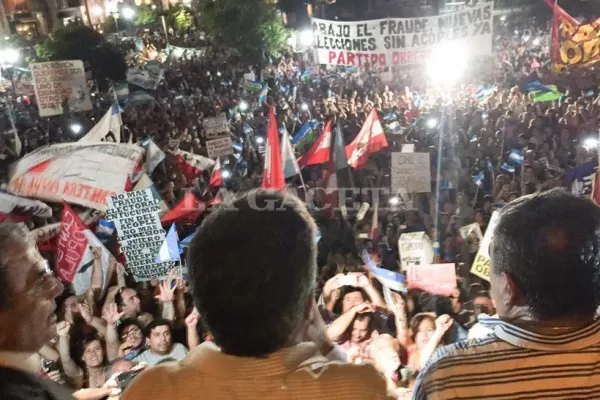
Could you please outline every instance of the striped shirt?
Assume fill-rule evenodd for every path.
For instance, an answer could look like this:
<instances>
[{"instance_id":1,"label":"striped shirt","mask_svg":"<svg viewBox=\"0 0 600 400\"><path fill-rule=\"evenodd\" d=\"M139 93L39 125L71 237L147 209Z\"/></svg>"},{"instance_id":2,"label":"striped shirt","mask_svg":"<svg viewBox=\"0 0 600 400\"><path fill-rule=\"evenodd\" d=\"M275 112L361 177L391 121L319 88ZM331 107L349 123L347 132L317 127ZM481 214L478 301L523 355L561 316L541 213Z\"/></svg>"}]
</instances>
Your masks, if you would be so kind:
<instances>
[{"instance_id":1,"label":"striped shirt","mask_svg":"<svg viewBox=\"0 0 600 400\"><path fill-rule=\"evenodd\" d=\"M483 338L459 342L440 349L429 362L418 377L414 391L413 400L471 399L502 400L600 399L600 319L580 330L566 334L552 335L544 335L531 332L497 319L488 317L479 319L481 324L493 332Z\"/></svg>"}]
</instances>

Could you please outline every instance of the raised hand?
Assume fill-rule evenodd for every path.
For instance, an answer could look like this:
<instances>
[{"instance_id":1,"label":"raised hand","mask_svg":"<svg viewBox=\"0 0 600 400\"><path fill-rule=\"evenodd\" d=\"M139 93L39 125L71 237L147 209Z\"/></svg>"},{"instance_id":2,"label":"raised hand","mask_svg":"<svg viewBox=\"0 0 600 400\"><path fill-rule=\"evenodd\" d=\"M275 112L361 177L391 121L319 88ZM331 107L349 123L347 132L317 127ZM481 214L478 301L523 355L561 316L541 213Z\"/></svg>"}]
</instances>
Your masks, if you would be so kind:
<instances>
[{"instance_id":1,"label":"raised hand","mask_svg":"<svg viewBox=\"0 0 600 400\"><path fill-rule=\"evenodd\" d=\"M168 302L172 302L174 298L175 287L171 288L170 285L170 281L168 280L166 281L162 281L159 285L159 291L160 289L159 295L155 296L155 297L159 302L163 303Z\"/></svg>"},{"instance_id":2,"label":"raised hand","mask_svg":"<svg viewBox=\"0 0 600 400\"><path fill-rule=\"evenodd\" d=\"M118 309L117 305L113 303L114 304L108 304L103 313L103 319L107 321L107 323L111 325L115 325L121 318L124 314L124 312L119 312Z\"/></svg>"},{"instance_id":3,"label":"raised hand","mask_svg":"<svg viewBox=\"0 0 600 400\"><path fill-rule=\"evenodd\" d=\"M71 326L68 322L64 321L62 321L57 324L57 333L59 337L65 337L69 335L70 330Z\"/></svg>"},{"instance_id":4,"label":"raised hand","mask_svg":"<svg viewBox=\"0 0 600 400\"><path fill-rule=\"evenodd\" d=\"M100 247L93 247L91 248L92 254L94 259L98 260L101 258L102 254L102 248Z\"/></svg>"},{"instance_id":5,"label":"raised hand","mask_svg":"<svg viewBox=\"0 0 600 400\"><path fill-rule=\"evenodd\" d=\"M78 308L81 315L84 320L87 324L91 323L93 317L92 312L89 306L86 302L84 302L78 304Z\"/></svg>"},{"instance_id":6,"label":"raised hand","mask_svg":"<svg viewBox=\"0 0 600 400\"><path fill-rule=\"evenodd\" d=\"M449 329L453 322L453 320L449 315L445 314L437 318L435 322L436 330L437 331L443 334Z\"/></svg>"},{"instance_id":7,"label":"raised hand","mask_svg":"<svg viewBox=\"0 0 600 400\"><path fill-rule=\"evenodd\" d=\"M195 328L197 325L199 321L200 315L196 308L194 308L192 312L186 317L185 322L186 326L189 328Z\"/></svg>"}]
</instances>

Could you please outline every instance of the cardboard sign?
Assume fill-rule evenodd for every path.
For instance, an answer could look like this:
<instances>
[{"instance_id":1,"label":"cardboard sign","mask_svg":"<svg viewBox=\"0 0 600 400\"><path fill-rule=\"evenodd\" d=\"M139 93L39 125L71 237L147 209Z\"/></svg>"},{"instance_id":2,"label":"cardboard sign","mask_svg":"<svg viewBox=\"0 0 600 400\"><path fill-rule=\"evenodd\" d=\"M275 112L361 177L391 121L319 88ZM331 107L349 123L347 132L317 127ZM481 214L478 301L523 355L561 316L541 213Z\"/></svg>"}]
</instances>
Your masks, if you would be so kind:
<instances>
[{"instance_id":1,"label":"cardboard sign","mask_svg":"<svg viewBox=\"0 0 600 400\"><path fill-rule=\"evenodd\" d=\"M160 199L154 197L152 189L147 189L118 194L107 199L108 208L106 219L113 220L118 234L119 243L127 261L126 265L137 282L145 281L166 276L171 269L179 264L178 260L156 263L154 261L165 239L165 234L159 217L160 205Z\"/></svg>"},{"instance_id":2,"label":"cardboard sign","mask_svg":"<svg viewBox=\"0 0 600 400\"><path fill-rule=\"evenodd\" d=\"M403 144L402 147L402 153L414 153L415 148L415 144Z\"/></svg>"},{"instance_id":3,"label":"cardboard sign","mask_svg":"<svg viewBox=\"0 0 600 400\"><path fill-rule=\"evenodd\" d=\"M221 113L219 116L215 117L207 118L203 120L203 126L205 134L207 139L215 138L221 134L229 132L229 126L226 115L225 113Z\"/></svg>"},{"instance_id":4,"label":"cardboard sign","mask_svg":"<svg viewBox=\"0 0 600 400\"><path fill-rule=\"evenodd\" d=\"M392 191L396 191L403 188L409 193L431 193L430 153L404 153L394 152L392 155L391 179L392 177Z\"/></svg>"},{"instance_id":5,"label":"cardboard sign","mask_svg":"<svg viewBox=\"0 0 600 400\"><path fill-rule=\"evenodd\" d=\"M474 261L470 272L475 275L490 282L491 257L490 259L489 248L493 237L493 233L498 223L500 215L496 210L492 215L486 231L481 242L479 250Z\"/></svg>"},{"instance_id":6,"label":"cardboard sign","mask_svg":"<svg viewBox=\"0 0 600 400\"><path fill-rule=\"evenodd\" d=\"M63 103L67 102L70 110L75 112L92 110L92 103L87 84L83 62L80 60L70 60L66 61L60 61L37 63L31 63L31 70L40 117L45 117L63 114Z\"/></svg>"},{"instance_id":7,"label":"cardboard sign","mask_svg":"<svg viewBox=\"0 0 600 400\"><path fill-rule=\"evenodd\" d=\"M419 289L435 295L450 296L457 286L455 263L449 263L447 264L437 264L414 266L409 266L407 272L407 289Z\"/></svg>"},{"instance_id":8,"label":"cardboard sign","mask_svg":"<svg viewBox=\"0 0 600 400\"><path fill-rule=\"evenodd\" d=\"M233 150L231 137L224 137L217 139L211 140L206 142L207 150L209 158L215 158L233 154Z\"/></svg>"},{"instance_id":9,"label":"cardboard sign","mask_svg":"<svg viewBox=\"0 0 600 400\"><path fill-rule=\"evenodd\" d=\"M474 253L478 251L483 237L480 227L478 223L474 223L461 227L459 231L462 238L465 242L470 253Z\"/></svg>"},{"instance_id":10,"label":"cardboard sign","mask_svg":"<svg viewBox=\"0 0 600 400\"><path fill-rule=\"evenodd\" d=\"M417 232L415 233L405 233L401 235L398 244L402 271L406 271L411 266L430 265L433 261L434 253L432 244L429 238L425 232Z\"/></svg>"}]
</instances>

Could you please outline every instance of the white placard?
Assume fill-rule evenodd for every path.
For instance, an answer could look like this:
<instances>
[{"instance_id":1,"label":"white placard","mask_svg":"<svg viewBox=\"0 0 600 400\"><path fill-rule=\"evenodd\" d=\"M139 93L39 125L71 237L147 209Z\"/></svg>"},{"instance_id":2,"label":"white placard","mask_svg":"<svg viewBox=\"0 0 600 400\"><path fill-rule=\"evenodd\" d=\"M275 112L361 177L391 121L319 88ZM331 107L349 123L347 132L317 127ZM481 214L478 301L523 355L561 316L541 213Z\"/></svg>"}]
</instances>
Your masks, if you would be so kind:
<instances>
[{"instance_id":1,"label":"white placard","mask_svg":"<svg viewBox=\"0 0 600 400\"><path fill-rule=\"evenodd\" d=\"M469 56L492 55L493 23L493 2L486 2L477 6L465 8L456 12L437 16L417 18L392 18L354 22L342 22L312 18L313 41L317 62L321 64L352 66L368 64L375 68L394 65L414 65L426 62L435 47L451 47L468 49Z\"/></svg>"},{"instance_id":2,"label":"white placard","mask_svg":"<svg viewBox=\"0 0 600 400\"><path fill-rule=\"evenodd\" d=\"M230 137L224 137L217 139L211 140L206 142L207 150L209 158L215 158L233 154L232 141Z\"/></svg>"},{"instance_id":3,"label":"white placard","mask_svg":"<svg viewBox=\"0 0 600 400\"><path fill-rule=\"evenodd\" d=\"M92 104L87 84L84 67L82 61L78 60L70 60L66 61L61 61L37 63L31 63L31 70L40 117L45 117L63 114L63 105L66 100L71 112L75 112L92 110Z\"/></svg>"},{"instance_id":4,"label":"white placard","mask_svg":"<svg viewBox=\"0 0 600 400\"><path fill-rule=\"evenodd\" d=\"M219 116L215 117L207 118L203 120L203 126L206 137L210 139L224 133L229 133L229 126L226 115L225 113L221 113Z\"/></svg>"},{"instance_id":5,"label":"white placard","mask_svg":"<svg viewBox=\"0 0 600 400\"><path fill-rule=\"evenodd\" d=\"M406 189L406 193L431 193L430 153L402 153L394 152L392 155L392 191L396 191L400 189Z\"/></svg>"},{"instance_id":6,"label":"white placard","mask_svg":"<svg viewBox=\"0 0 600 400\"><path fill-rule=\"evenodd\" d=\"M409 266L415 266L432 264L434 256L433 247L429 238L425 232L417 232L415 233L405 233L401 235L398 244L402 271L406 271Z\"/></svg>"},{"instance_id":7,"label":"white placard","mask_svg":"<svg viewBox=\"0 0 600 400\"><path fill-rule=\"evenodd\" d=\"M490 281L491 258L489 252L489 248L493 237L493 233L499 221L500 215L498 211L494 211L491 217L487 228L480 245L479 250L472 265L471 273L485 280Z\"/></svg>"}]
</instances>

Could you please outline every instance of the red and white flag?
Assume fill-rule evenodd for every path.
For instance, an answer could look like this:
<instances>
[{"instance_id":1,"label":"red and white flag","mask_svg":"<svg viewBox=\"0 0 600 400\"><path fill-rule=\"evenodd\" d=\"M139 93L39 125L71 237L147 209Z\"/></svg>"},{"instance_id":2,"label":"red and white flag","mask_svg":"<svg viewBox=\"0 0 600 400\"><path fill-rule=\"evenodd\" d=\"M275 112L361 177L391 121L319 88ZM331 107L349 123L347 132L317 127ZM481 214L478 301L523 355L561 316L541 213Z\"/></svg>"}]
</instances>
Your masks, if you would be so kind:
<instances>
[{"instance_id":1,"label":"red and white flag","mask_svg":"<svg viewBox=\"0 0 600 400\"><path fill-rule=\"evenodd\" d=\"M209 182L209 187L219 187L223 185L223 179L222 175L220 159L218 158L212 173L212 175Z\"/></svg>"},{"instance_id":2,"label":"red and white flag","mask_svg":"<svg viewBox=\"0 0 600 400\"><path fill-rule=\"evenodd\" d=\"M370 154L377 152L388 145L385 135L375 109L373 109L370 113L358 134L352 142L346 146L346 157L347 155L349 165L355 169L363 169L367 164Z\"/></svg>"},{"instance_id":3,"label":"red and white flag","mask_svg":"<svg viewBox=\"0 0 600 400\"><path fill-rule=\"evenodd\" d=\"M280 190L285 188L285 181L282 162L279 135L275 118L274 107L272 107L270 112L268 130L266 147L263 180L261 185L262 189Z\"/></svg>"},{"instance_id":4,"label":"red and white flag","mask_svg":"<svg viewBox=\"0 0 600 400\"><path fill-rule=\"evenodd\" d=\"M205 171L209 170L215 163L212 159L199 155L194 154L180 150L176 157L176 162L181 172L186 178L191 185L193 179L201 175Z\"/></svg>"},{"instance_id":5,"label":"red and white flag","mask_svg":"<svg viewBox=\"0 0 600 400\"><path fill-rule=\"evenodd\" d=\"M81 220L75 211L65 202L63 212L60 232L56 240L56 272L59 279L64 282L72 283L75 290L76 295L84 294L91 285L92 277L94 270L94 259L92 248L97 248L101 253L100 262L100 266L102 270L102 290L106 289L109 261L112 256L109 252L95 235Z\"/></svg>"},{"instance_id":6,"label":"red and white flag","mask_svg":"<svg viewBox=\"0 0 600 400\"><path fill-rule=\"evenodd\" d=\"M161 218L161 222L163 225L175 222L179 224L190 224L196 221L199 216L206 211L207 207L206 203L199 200L193 192L186 192L182 200L181 200L165 215Z\"/></svg>"},{"instance_id":7,"label":"red and white flag","mask_svg":"<svg viewBox=\"0 0 600 400\"><path fill-rule=\"evenodd\" d=\"M330 157L331 148L332 132L331 121L328 121L325 126L323 132L312 146L309 151L305 153L302 157L298 158L298 164L301 169L305 168L307 166L321 164L328 162Z\"/></svg>"}]
</instances>

